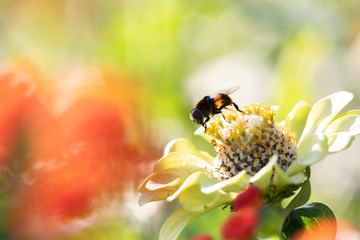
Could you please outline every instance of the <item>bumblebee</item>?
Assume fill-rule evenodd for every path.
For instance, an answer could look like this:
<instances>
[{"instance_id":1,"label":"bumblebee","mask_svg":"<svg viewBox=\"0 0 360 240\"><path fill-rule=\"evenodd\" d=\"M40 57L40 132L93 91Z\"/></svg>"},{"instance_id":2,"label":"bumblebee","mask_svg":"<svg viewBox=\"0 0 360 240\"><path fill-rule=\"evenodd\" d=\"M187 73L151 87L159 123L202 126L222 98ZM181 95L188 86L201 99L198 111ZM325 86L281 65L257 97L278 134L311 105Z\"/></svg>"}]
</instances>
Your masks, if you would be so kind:
<instances>
[{"instance_id":1,"label":"bumblebee","mask_svg":"<svg viewBox=\"0 0 360 240\"><path fill-rule=\"evenodd\" d=\"M228 88L217 92L211 96L206 96L199 101L196 105L190 112L190 116L191 120L197 124L202 125L205 129L205 133L207 128L206 124L210 119L210 117L216 114L222 114L225 120L226 120L222 113L222 109L226 108L228 106L233 105L238 112L244 113L232 100L229 96L230 94L236 91L241 87L235 85L234 87Z\"/></svg>"}]
</instances>

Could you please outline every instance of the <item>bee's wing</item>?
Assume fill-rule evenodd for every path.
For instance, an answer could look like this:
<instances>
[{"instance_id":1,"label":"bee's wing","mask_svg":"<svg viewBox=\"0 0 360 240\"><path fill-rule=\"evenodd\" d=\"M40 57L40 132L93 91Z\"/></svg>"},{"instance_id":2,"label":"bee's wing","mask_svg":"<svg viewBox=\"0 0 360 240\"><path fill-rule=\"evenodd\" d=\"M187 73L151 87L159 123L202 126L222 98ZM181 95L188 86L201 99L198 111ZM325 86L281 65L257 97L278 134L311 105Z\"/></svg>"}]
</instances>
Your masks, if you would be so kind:
<instances>
[{"instance_id":1,"label":"bee's wing","mask_svg":"<svg viewBox=\"0 0 360 240\"><path fill-rule=\"evenodd\" d=\"M220 93L228 95L236 91L241 87L239 86L234 86L229 88L228 88L220 90L221 91L218 91L212 95L220 94L218 93Z\"/></svg>"}]
</instances>

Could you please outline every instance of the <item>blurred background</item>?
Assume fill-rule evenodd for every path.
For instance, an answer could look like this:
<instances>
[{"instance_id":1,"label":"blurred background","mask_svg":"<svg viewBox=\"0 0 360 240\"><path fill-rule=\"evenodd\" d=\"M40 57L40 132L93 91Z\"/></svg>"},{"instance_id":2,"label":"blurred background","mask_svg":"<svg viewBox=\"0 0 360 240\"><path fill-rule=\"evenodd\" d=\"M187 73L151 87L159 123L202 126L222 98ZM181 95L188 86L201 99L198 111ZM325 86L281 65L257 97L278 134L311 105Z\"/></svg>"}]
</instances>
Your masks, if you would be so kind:
<instances>
[{"instance_id":1,"label":"blurred background","mask_svg":"<svg viewBox=\"0 0 360 240\"><path fill-rule=\"evenodd\" d=\"M206 142L192 134L197 127L189 118L189 111L201 97L238 84L242 88L231 96L239 106L260 102L280 106L277 116L280 121L300 99L311 103L331 93L342 90L352 91L356 96L348 108L360 109L360 2L356 0L331 1L240 1L211 0L207 1L157 0L85 0L70 1L16 0L0 0L0 160L1 164L0 189L0 239L157 239L161 225L175 207L169 204L149 204L139 209L137 202L136 186L151 172L153 162L160 157L167 142L178 137L188 137L201 149L213 152ZM356 139L351 148L341 153L329 156L312 168L312 200L327 203L338 218L360 228L360 160L360 139ZM186 239L200 233L207 233L219 238L218 226L226 216L223 210L216 210L192 223L179 238Z\"/></svg>"}]
</instances>

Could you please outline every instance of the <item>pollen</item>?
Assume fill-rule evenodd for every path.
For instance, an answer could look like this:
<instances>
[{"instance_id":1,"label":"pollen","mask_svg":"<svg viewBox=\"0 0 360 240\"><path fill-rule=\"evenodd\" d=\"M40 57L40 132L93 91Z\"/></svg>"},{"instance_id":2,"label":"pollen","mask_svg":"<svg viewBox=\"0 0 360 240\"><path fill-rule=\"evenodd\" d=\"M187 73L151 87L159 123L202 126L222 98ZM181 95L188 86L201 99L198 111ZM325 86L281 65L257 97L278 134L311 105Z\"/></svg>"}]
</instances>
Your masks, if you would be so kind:
<instances>
[{"instance_id":1,"label":"pollen","mask_svg":"<svg viewBox=\"0 0 360 240\"><path fill-rule=\"evenodd\" d=\"M278 155L278 164L285 171L296 159L297 143L293 133L280 126L274 121L275 111L271 106L263 106L263 104L252 104L241 109L246 114L230 109L223 112L224 116L220 115L210 120L207 130L207 134L211 136L211 143L215 150L217 155L214 159L213 177L222 180L227 179L244 170L249 174L253 176L263 167L267 164L272 155Z\"/></svg>"}]
</instances>

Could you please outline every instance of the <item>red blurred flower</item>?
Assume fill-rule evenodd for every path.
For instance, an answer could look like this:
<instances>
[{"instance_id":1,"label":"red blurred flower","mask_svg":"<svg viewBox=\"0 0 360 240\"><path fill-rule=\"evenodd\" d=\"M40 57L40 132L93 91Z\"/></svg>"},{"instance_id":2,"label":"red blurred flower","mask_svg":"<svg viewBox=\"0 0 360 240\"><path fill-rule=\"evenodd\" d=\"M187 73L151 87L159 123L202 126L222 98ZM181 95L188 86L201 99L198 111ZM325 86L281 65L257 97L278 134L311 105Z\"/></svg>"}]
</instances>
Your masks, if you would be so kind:
<instances>
[{"instance_id":1,"label":"red blurred flower","mask_svg":"<svg viewBox=\"0 0 360 240\"><path fill-rule=\"evenodd\" d=\"M250 186L242 193L238 195L236 199L234 201L232 206L235 211L239 211L241 209L245 207L252 207L256 209L260 208L262 206L263 202L261 195L260 189L258 187L254 186Z\"/></svg>"},{"instance_id":2,"label":"red blurred flower","mask_svg":"<svg viewBox=\"0 0 360 240\"><path fill-rule=\"evenodd\" d=\"M190 238L192 239L189 240L213 240L213 238L211 236L204 234L200 235Z\"/></svg>"},{"instance_id":3,"label":"red blurred flower","mask_svg":"<svg viewBox=\"0 0 360 240\"><path fill-rule=\"evenodd\" d=\"M233 209L236 213L229 217L226 221L222 228L222 235L224 239L239 240L244 240L251 239L254 235L257 225L259 221L260 210L262 206L263 202L259 188L255 186L250 186L242 193L237 196L232 205Z\"/></svg>"},{"instance_id":4,"label":"red blurred flower","mask_svg":"<svg viewBox=\"0 0 360 240\"><path fill-rule=\"evenodd\" d=\"M229 217L222 228L222 235L224 239L229 240L246 240L251 239L254 235L256 227L258 223L259 219L258 211L251 207L243 207L240 211Z\"/></svg>"},{"instance_id":5,"label":"red blurred flower","mask_svg":"<svg viewBox=\"0 0 360 240\"><path fill-rule=\"evenodd\" d=\"M6 180L7 210L6 214L9 234L16 239L54 239L61 233L75 231L68 223L73 220L90 216L95 209L103 203L99 199L121 199L121 190L136 186L133 182L142 179L146 174L144 166L154 155L154 149L149 146L149 135L141 119L142 112L136 88L130 81L125 81L118 76L114 75L104 78L102 84L94 86L83 83L81 91L78 89L61 96L53 95L55 106L63 100L67 102L60 113L55 114L52 102L44 102L40 94L32 89L38 89L35 80L28 83L18 82L18 77L23 72L14 70L0 76L0 98L9 104L3 104L0 111L0 161L11 174ZM30 73L27 78L32 79Z\"/></svg>"}]
</instances>

